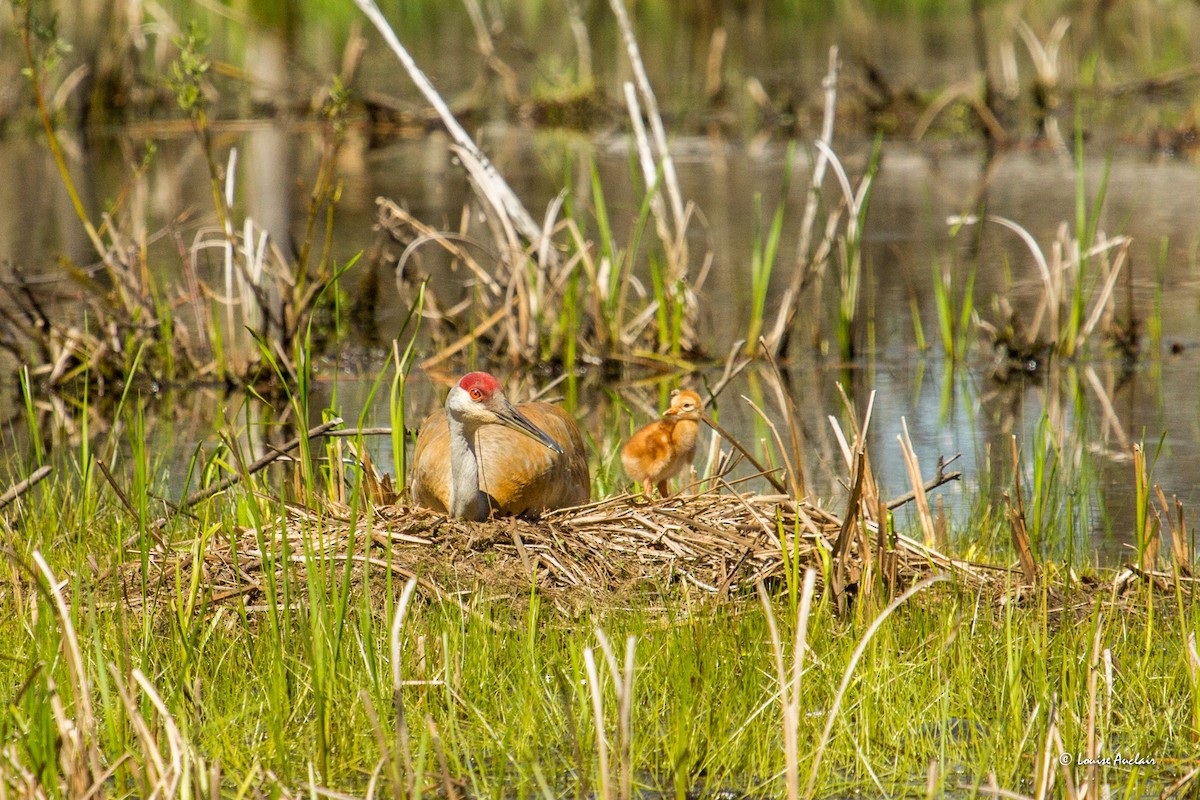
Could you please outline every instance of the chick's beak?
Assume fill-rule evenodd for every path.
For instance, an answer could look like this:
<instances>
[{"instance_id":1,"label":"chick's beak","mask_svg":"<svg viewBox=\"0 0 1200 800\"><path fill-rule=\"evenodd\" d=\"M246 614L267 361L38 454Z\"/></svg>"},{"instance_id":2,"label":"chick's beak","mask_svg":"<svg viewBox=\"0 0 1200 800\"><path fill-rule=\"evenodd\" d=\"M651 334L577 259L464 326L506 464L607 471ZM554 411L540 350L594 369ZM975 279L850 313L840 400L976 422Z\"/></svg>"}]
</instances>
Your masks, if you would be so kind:
<instances>
[{"instance_id":1,"label":"chick's beak","mask_svg":"<svg viewBox=\"0 0 1200 800\"><path fill-rule=\"evenodd\" d=\"M496 409L497 422L509 428L529 436L544 445L557 454L561 455L564 451L558 443L521 413L505 399L500 408Z\"/></svg>"}]
</instances>

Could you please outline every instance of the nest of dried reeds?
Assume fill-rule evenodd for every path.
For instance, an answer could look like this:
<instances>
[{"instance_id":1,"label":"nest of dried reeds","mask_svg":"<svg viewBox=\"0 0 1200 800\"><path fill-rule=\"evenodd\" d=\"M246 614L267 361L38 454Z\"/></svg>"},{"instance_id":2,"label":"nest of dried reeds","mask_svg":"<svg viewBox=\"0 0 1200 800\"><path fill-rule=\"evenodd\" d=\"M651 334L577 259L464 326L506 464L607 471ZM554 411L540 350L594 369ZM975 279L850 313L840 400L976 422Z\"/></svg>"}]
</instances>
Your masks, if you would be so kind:
<instances>
[{"instance_id":1,"label":"nest of dried reeds","mask_svg":"<svg viewBox=\"0 0 1200 800\"><path fill-rule=\"evenodd\" d=\"M491 598L527 598L532 587L566 611L657 594L678 581L712 595L744 591L758 582L785 581L787 571L834 564L829 573L835 596L851 599L866 581L881 582L894 592L934 572L952 572L973 586L986 582L988 574L975 566L951 559L910 539L879 537L872 524L856 520L849 526L821 507L784 496L710 492L650 502L639 496L624 495L582 507L554 512L537 519L503 518L478 523L453 520L425 509L396 505L376 507L355 517L349 508L331 503L320 509L290 507L285 515L262 529L242 528L236 537L213 536L204 543L184 542L150 555L159 577L148 593L190 584L196 569L214 604L241 603L251 610L262 610L269 596L268 583L279 587L285 579L304 581L306 572L318 565L327 575L351 568L355 586L369 592L385 585L383 578L390 570L396 586L414 575L428 594L449 599L469 590ZM141 586L139 563L129 565L129 587Z\"/></svg>"}]
</instances>

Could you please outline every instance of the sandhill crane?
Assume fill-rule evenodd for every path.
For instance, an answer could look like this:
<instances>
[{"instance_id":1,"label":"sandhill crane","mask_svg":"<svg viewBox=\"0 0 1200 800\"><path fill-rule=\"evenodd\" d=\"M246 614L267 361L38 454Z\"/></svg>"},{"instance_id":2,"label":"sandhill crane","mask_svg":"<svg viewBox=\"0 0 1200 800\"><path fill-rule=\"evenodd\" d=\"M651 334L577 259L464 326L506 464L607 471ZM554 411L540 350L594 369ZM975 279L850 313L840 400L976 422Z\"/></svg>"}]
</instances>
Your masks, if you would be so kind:
<instances>
[{"instance_id":1,"label":"sandhill crane","mask_svg":"<svg viewBox=\"0 0 1200 800\"><path fill-rule=\"evenodd\" d=\"M642 486L647 497L651 496L651 485L655 483L661 496L668 496L668 480L693 461L703 404L698 394L690 390L676 390L672 392L669 408L663 413L663 418L650 423L637 431L621 450L621 458L626 474Z\"/></svg>"},{"instance_id":2,"label":"sandhill crane","mask_svg":"<svg viewBox=\"0 0 1200 800\"><path fill-rule=\"evenodd\" d=\"M497 379L488 373L475 372L465 375L449 393L444 410L435 411L421 424L413 460L413 497L418 504L463 520L484 520L492 513L515 515L583 504L590 500L590 477L583 437L575 420L563 409L541 401L513 406L506 398Z\"/></svg>"}]
</instances>

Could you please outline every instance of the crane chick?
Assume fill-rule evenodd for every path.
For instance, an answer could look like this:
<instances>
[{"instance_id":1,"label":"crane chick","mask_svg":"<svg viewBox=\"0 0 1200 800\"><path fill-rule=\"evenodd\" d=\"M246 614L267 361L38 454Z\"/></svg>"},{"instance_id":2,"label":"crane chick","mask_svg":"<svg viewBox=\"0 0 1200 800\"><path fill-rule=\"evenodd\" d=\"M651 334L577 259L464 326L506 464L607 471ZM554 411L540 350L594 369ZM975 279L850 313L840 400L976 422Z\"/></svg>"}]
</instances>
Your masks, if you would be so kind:
<instances>
[{"instance_id":1,"label":"crane chick","mask_svg":"<svg viewBox=\"0 0 1200 800\"><path fill-rule=\"evenodd\" d=\"M621 458L626 474L642 486L647 497L651 497L651 486L656 485L661 496L668 497L668 480L693 462L702 410L701 399L696 392L689 390L674 390L671 395L670 407L663 413L663 417L639 429L622 448Z\"/></svg>"},{"instance_id":2,"label":"crane chick","mask_svg":"<svg viewBox=\"0 0 1200 800\"><path fill-rule=\"evenodd\" d=\"M491 513L517 515L582 504L590 500L590 479L584 440L575 420L562 408L543 402L525 403L514 407L506 398L497 378L485 372L474 372L464 376L449 393L444 410L435 411L421 424L413 458L413 496L417 504L460 519L485 520Z\"/></svg>"}]
</instances>

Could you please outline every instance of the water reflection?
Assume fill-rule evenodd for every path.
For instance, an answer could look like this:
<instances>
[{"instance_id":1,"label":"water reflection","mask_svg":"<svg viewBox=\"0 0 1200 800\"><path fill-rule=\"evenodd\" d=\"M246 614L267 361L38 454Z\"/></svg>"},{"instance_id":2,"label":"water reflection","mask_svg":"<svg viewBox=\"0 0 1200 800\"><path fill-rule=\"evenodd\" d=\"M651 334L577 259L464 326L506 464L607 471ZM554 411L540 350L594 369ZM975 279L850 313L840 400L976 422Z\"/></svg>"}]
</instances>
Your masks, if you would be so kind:
<instances>
[{"instance_id":1,"label":"water reflection","mask_svg":"<svg viewBox=\"0 0 1200 800\"><path fill-rule=\"evenodd\" d=\"M1135 313L1148 320L1161 308L1162 355L1152 351L1132 366L1118 361L1059 364L1039 374L996 380L989 352L976 350L966 364L953 364L937 350L920 354L914 344L913 302L927 327L937 318L931 283L936 269L975 270L975 298L980 317L993 316L992 295L1006 295L1018 309L1030 307L1040 285L1029 252L1011 232L985 225L976 237L951 237L944 220L984 198L989 212L1012 218L1048 247L1061 221L1075 219L1075 188L1072 164L1049 152L1012 152L989 164L976 152L949 147L888 144L883 151L866 227L862 359L847 365L801 355L788 369L806 440L805 471L814 494L840 503L845 472L826 415L844 416L837 381L862 410L872 389L877 391L871 437L874 464L888 496L909 489L896 438L904 418L922 465L930 473L939 455L962 454L963 484L945 487L948 513L966 518L980 489L993 498L1012 482L1011 435L1021 444L1026 483L1032 483L1035 454L1048 455L1056 478L1077 501L1069 510L1047 509L1045 514L1071 513L1092 539L1072 544L1077 553L1097 549L1107 560L1120 556L1133 531L1131 444L1143 440L1152 456L1162 441L1153 476L1166 490L1194 506L1200 424L1194 210L1200 203L1200 177L1189 164L1147 160L1132 152L1113 156L1101 228L1132 236L1131 279L1119 293L1118 315ZM703 218L691 250L713 249L714 265L701 299L701 335L707 352L721 357L747 328L753 196L762 193L768 213L781 187L785 158L782 146L742 147L728 141L684 138L674 144L684 195L697 201ZM441 135L372 147L352 134L339 160L343 189L333 234L334 256L341 262L374 245L375 196L393 197L434 227L456 229L470 190ZM593 137L494 126L484 129L481 142L531 209L542 209L567 182L576 208L590 207L590 164L596 164L619 240L625 239L641 201L630 168L629 142L615 135ZM20 139L5 139L0 146L12 212L0 218L6 261L30 272L52 271L55 253L87 264L88 248L44 150ZM314 175L320 154L320 132L278 124L218 133L221 152L238 146L236 205L285 249L307 211L296 190L296 176ZM188 136L160 136L157 156L121 210L127 225L150 233L150 264L162 269L178 261L178 245L214 220L205 161ZM94 206L119 192L149 130L142 129L90 140L72 165ZM615 430L627 432L661 402L662 388L607 391L583 380L578 411L603 449ZM722 423L747 443L768 436L740 393L778 414L773 398L756 377L731 386L718 402ZM376 315L370 334L385 342L397 333L405 311L387 263L363 260L357 270L378 269ZM791 266L809 161L797 158L787 205L779 287ZM337 379L337 413L355 420L378 364L357 362L368 379ZM463 298L462 278L431 252L422 264L447 302ZM441 400L439 390L419 375L409 393L410 425ZM850 141L837 147L852 176L864 170L872 143ZM185 461L192 442L211 436L213 413L192 434L170 436ZM1085 164L1085 183L1095 192L1107 167L1099 155ZM614 451L596 452L602 474L619 483ZM334 403L331 363L312 408ZM367 411L368 424L388 424L387 411L378 404ZM392 464L388 441L378 441L377 463ZM220 285L215 263L203 279ZM828 295L808 298L809 315Z\"/></svg>"}]
</instances>

